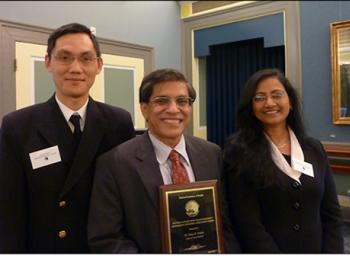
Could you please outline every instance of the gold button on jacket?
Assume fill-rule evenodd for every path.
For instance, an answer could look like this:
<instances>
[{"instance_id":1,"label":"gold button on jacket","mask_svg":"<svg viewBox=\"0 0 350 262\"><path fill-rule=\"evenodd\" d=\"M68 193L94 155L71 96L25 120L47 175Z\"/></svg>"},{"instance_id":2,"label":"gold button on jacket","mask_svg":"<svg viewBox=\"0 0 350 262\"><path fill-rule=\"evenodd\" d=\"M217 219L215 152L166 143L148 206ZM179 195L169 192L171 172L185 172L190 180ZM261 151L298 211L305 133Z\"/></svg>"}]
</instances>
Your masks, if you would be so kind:
<instances>
[{"instance_id":1,"label":"gold button on jacket","mask_svg":"<svg viewBox=\"0 0 350 262\"><path fill-rule=\"evenodd\" d=\"M60 238L65 238L67 234L65 230L62 230L58 232L59 239Z\"/></svg>"}]
</instances>

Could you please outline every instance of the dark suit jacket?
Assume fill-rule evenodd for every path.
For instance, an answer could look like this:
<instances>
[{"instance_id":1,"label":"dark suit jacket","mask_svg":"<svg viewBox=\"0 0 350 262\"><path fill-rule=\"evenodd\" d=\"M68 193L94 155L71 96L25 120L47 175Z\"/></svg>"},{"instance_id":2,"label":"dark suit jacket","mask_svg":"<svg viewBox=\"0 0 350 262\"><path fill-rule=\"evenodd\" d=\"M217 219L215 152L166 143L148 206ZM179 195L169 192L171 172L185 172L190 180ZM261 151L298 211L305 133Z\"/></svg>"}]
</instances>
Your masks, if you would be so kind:
<instances>
[{"instance_id":1,"label":"dark suit jacket","mask_svg":"<svg viewBox=\"0 0 350 262\"><path fill-rule=\"evenodd\" d=\"M129 113L124 110L94 101L90 98L87 108L85 125L79 148L74 157L73 135L53 95L47 102L13 112L4 117L0 135L0 253L83 253L88 252L86 227L92 182L96 157L128 139L134 137L134 129ZM29 153L50 147L58 145L62 161L33 170ZM66 238L58 238L58 231L66 230ZM65 201L65 205L59 205L60 201Z\"/></svg>"},{"instance_id":2,"label":"dark suit jacket","mask_svg":"<svg viewBox=\"0 0 350 262\"><path fill-rule=\"evenodd\" d=\"M146 133L126 142L100 157L97 164L92 196L88 225L88 232L89 242L92 252L101 253L161 253L160 214L158 187L163 184L162 175L147 131ZM185 137L187 152L197 181L219 179L222 169L221 151L217 145L194 137ZM225 247L227 252L238 252L239 248L226 216L224 216Z\"/></svg>"},{"instance_id":3,"label":"dark suit jacket","mask_svg":"<svg viewBox=\"0 0 350 262\"><path fill-rule=\"evenodd\" d=\"M342 220L335 187L329 165L327 155L320 142L311 138L307 138L302 145L305 161L313 165L314 178L304 174L300 177L301 185L285 174L275 166L275 174L279 184L264 188L256 189L247 177L251 177L247 172L239 175L231 173L226 173L229 207L233 225L235 226L237 237L240 242L243 252L254 253L344 253L342 234L341 230ZM232 158L225 158L225 167L233 163L240 165L245 149L236 144L232 144L231 153Z\"/></svg>"}]
</instances>

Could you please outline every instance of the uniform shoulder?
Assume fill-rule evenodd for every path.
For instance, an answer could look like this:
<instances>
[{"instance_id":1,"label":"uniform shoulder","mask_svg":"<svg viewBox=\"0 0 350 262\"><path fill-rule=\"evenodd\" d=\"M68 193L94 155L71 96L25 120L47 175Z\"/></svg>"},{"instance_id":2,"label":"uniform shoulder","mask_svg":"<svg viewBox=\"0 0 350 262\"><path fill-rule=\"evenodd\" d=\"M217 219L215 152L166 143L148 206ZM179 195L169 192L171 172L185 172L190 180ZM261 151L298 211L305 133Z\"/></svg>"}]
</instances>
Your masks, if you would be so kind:
<instances>
[{"instance_id":1,"label":"uniform shoulder","mask_svg":"<svg viewBox=\"0 0 350 262\"><path fill-rule=\"evenodd\" d=\"M12 122L14 121L18 124L25 123L26 120L30 120L33 121L33 119L37 119L37 117L36 116L41 114L47 110L46 105L46 103L39 103L41 104L37 104L13 111L7 114L3 117L3 123L5 123L8 121Z\"/></svg>"},{"instance_id":2,"label":"uniform shoulder","mask_svg":"<svg viewBox=\"0 0 350 262\"><path fill-rule=\"evenodd\" d=\"M98 108L100 108L100 110L109 115L116 115L114 114L121 115L130 115L130 113L126 110L122 108L108 104L96 101L95 102Z\"/></svg>"}]
</instances>

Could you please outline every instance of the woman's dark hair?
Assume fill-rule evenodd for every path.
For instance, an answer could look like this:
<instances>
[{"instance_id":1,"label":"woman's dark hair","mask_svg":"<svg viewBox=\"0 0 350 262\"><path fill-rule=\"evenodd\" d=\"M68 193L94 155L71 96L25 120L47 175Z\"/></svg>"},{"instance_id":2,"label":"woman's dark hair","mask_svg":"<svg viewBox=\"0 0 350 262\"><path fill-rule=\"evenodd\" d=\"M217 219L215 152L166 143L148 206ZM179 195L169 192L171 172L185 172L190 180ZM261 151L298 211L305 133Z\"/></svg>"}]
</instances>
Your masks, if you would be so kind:
<instances>
[{"instance_id":1,"label":"woman's dark hair","mask_svg":"<svg viewBox=\"0 0 350 262\"><path fill-rule=\"evenodd\" d=\"M248 80L241 94L240 101L238 105L236 113L237 119L237 125L236 132L228 138L225 149L225 156L228 167L233 166L237 166L232 162L236 158L240 159L238 165L240 170L234 170L236 174L249 172L255 184L261 186L266 186L274 182L274 168L276 168L271 157L270 146L264 134L263 124L256 117L254 113L252 104L254 95L259 84L264 80L268 78L276 78L284 87L288 95L291 105L291 109L287 117L287 125L292 129L301 144L305 136L304 128L300 110L300 104L297 92L286 77L277 69L263 69L253 74ZM235 152L232 151L231 143L235 143Z\"/></svg>"},{"instance_id":2,"label":"woman's dark hair","mask_svg":"<svg viewBox=\"0 0 350 262\"><path fill-rule=\"evenodd\" d=\"M153 89L155 85L161 83L171 81L175 81L184 82L186 85L188 89L189 95L193 100L193 102L196 98L196 92L195 90L182 73L176 70L172 69L160 69L152 72L144 77L142 81L141 85L139 89L139 102L142 103L148 103L152 94L153 94Z\"/></svg>"},{"instance_id":3,"label":"woman's dark hair","mask_svg":"<svg viewBox=\"0 0 350 262\"><path fill-rule=\"evenodd\" d=\"M92 42L95 50L96 52L96 56L99 57L101 56L101 53L99 45L97 40L95 36L91 31L89 28L84 25L77 23L71 23L62 26L58 28L49 36L48 40L47 49L47 53L50 59L51 59L52 50L54 49L57 39L63 36L68 34L83 33L88 35Z\"/></svg>"}]
</instances>

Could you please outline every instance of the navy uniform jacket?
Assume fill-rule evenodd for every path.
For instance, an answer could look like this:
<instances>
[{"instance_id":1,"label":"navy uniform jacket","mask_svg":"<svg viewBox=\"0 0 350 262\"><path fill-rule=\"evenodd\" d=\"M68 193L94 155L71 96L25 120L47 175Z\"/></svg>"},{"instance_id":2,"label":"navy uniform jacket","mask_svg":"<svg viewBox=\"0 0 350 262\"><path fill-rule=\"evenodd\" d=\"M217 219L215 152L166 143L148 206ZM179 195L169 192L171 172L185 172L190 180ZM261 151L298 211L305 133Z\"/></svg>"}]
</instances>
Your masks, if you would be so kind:
<instances>
[{"instance_id":1,"label":"navy uniform jacket","mask_svg":"<svg viewBox=\"0 0 350 262\"><path fill-rule=\"evenodd\" d=\"M85 126L78 150L74 156L74 140L73 135L53 95L47 102L29 107L9 114L4 117L0 133L0 253L88 253L87 234L87 219L95 162L96 158L113 147L135 136L134 129L129 113L122 109L96 102L90 98L87 107ZM33 170L29 154L33 152L51 147L58 145L61 161L56 163Z\"/></svg>"},{"instance_id":2,"label":"navy uniform jacket","mask_svg":"<svg viewBox=\"0 0 350 262\"><path fill-rule=\"evenodd\" d=\"M308 137L301 146L304 154L305 161L313 165L314 178L302 173L300 179L301 184L289 177L276 167L276 174L279 185L256 189L244 176L249 174L242 174L237 178L231 173L226 173L229 206L232 222L236 226L238 239L244 252L253 253L343 253L344 251L341 227L342 223L341 213L327 155L319 141ZM242 149L233 143L231 150L235 163L239 165ZM225 158L225 163L229 165L233 160Z\"/></svg>"},{"instance_id":3,"label":"navy uniform jacket","mask_svg":"<svg viewBox=\"0 0 350 262\"><path fill-rule=\"evenodd\" d=\"M142 135L126 142L100 157L97 164L92 196L88 227L89 242L92 252L101 253L161 253L161 247L159 194L158 190L159 186L164 184L157 159L149 136L147 132ZM222 158L220 148L214 144L195 137L185 136L186 148L196 181L203 181L216 179L220 180L222 169ZM241 251L225 212L223 212L223 230L225 245L225 252L234 253Z\"/></svg>"}]
</instances>

